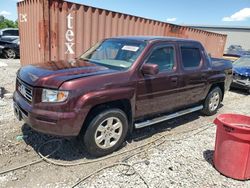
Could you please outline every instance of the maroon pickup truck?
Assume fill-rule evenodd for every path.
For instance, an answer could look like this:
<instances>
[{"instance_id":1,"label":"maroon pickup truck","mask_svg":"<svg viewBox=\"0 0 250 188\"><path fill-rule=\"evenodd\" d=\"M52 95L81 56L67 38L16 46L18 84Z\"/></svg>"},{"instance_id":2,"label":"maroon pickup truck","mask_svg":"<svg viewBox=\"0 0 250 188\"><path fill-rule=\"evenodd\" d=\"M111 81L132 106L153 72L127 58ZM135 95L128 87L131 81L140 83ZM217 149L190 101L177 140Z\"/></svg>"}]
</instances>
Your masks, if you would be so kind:
<instances>
[{"instance_id":1,"label":"maroon pickup truck","mask_svg":"<svg viewBox=\"0 0 250 188\"><path fill-rule=\"evenodd\" d=\"M137 129L171 119L189 113L200 110L207 115L215 114L223 98L225 91L229 89L232 79L232 64L221 61L212 62L202 45L196 41L176 38L158 37L118 37L104 40L91 48L77 59L69 61L50 62L26 66L20 69L17 74L16 89L14 96L14 105L15 113L19 120L23 120L34 129L44 133L62 136L79 136L80 141L92 156L101 156L113 152L118 148L133 129Z\"/></svg>"}]
</instances>

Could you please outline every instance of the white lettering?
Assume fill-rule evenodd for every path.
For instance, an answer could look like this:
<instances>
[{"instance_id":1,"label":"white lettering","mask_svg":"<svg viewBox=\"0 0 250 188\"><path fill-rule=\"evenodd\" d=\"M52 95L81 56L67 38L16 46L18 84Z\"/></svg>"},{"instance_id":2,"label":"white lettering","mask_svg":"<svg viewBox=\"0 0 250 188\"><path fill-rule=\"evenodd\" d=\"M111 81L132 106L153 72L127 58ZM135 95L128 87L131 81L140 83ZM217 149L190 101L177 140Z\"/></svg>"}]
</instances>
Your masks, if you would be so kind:
<instances>
[{"instance_id":1,"label":"white lettering","mask_svg":"<svg viewBox=\"0 0 250 188\"><path fill-rule=\"evenodd\" d=\"M70 21L73 21L73 17L71 16L71 12L67 17L67 25L68 29L73 29L73 22Z\"/></svg>"},{"instance_id":2,"label":"white lettering","mask_svg":"<svg viewBox=\"0 0 250 188\"><path fill-rule=\"evenodd\" d=\"M19 14L20 18L20 22L27 22L27 14L20 14L22 13Z\"/></svg>"},{"instance_id":3,"label":"white lettering","mask_svg":"<svg viewBox=\"0 0 250 188\"><path fill-rule=\"evenodd\" d=\"M66 54L74 54L73 45L74 47L75 43L65 43L67 48Z\"/></svg>"},{"instance_id":4,"label":"white lettering","mask_svg":"<svg viewBox=\"0 0 250 188\"><path fill-rule=\"evenodd\" d=\"M66 39L68 42L72 42L74 39L74 32L71 30L67 30L65 35Z\"/></svg>"},{"instance_id":5,"label":"white lettering","mask_svg":"<svg viewBox=\"0 0 250 188\"><path fill-rule=\"evenodd\" d=\"M73 48L75 44L74 42L73 44L74 39L73 24L73 15L72 17L71 12L67 17L67 30L65 34L66 42L65 44L67 49L66 54L75 54Z\"/></svg>"}]
</instances>

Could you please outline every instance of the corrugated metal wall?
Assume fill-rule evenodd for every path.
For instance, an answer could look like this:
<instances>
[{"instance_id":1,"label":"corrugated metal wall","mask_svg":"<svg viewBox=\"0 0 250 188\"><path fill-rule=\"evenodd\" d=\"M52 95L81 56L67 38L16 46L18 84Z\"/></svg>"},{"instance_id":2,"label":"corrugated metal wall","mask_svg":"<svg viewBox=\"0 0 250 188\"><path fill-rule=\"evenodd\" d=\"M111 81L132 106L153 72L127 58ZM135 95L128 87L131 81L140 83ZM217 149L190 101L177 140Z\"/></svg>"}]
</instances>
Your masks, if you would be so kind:
<instances>
[{"instance_id":1,"label":"corrugated metal wall","mask_svg":"<svg viewBox=\"0 0 250 188\"><path fill-rule=\"evenodd\" d=\"M20 51L21 61L22 65L26 64L30 64L33 62L41 62L45 61L49 59L49 30L48 8L49 6L48 1L33 0L24 1L18 4L18 15L20 35Z\"/></svg>"},{"instance_id":2,"label":"corrugated metal wall","mask_svg":"<svg viewBox=\"0 0 250 188\"><path fill-rule=\"evenodd\" d=\"M36 63L40 63L51 60L72 59L80 55L96 42L109 37L127 35L145 35L170 36L195 39L201 41L209 53L216 57L221 57L223 53L226 39L226 35L217 34L187 27L180 26L134 16L110 11L73 3L67 2L60 0L27 0L18 3L19 22L21 46L21 61L22 65Z\"/></svg>"}]
</instances>

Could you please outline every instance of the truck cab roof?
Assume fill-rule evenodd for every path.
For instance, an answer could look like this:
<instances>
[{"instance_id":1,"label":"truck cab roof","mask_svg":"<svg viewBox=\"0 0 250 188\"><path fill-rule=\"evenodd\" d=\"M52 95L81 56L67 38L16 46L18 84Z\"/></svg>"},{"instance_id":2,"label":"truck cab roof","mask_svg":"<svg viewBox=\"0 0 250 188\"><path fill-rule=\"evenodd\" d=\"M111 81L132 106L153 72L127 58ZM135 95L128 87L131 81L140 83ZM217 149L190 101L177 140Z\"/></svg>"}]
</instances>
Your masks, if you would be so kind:
<instances>
[{"instance_id":1,"label":"truck cab roof","mask_svg":"<svg viewBox=\"0 0 250 188\"><path fill-rule=\"evenodd\" d=\"M124 36L120 37L114 37L111 39L115 39L132 40L148 42L157 42L164 41L181 42L192 42L199 43L198 41L190 39L181 38L171 37L155 36Z\"/></svg>"}]
</instances>

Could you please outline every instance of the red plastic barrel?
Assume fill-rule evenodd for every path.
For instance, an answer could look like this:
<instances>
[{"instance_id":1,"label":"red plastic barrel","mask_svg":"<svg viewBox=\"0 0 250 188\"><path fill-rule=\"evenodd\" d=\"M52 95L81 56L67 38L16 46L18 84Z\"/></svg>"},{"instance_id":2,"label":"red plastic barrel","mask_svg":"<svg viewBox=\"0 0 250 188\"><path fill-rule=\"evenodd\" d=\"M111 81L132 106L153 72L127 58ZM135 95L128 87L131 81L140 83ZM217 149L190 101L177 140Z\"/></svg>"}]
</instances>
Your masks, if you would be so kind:
<instances>
[{"instance_id":1,"label":"red plastic barrel","mask_svg":"<svg viewBox=\"0 0 250 188\"><path fill-rule=\"evenodd\" d=\"M226 176L236 179L243 180L250 179L250 117L248 116L236 114L221 114L213 121L217 126L215 147L214 158L214 164L216 169L221 173Z\"/></svg>"}]
</instances>

